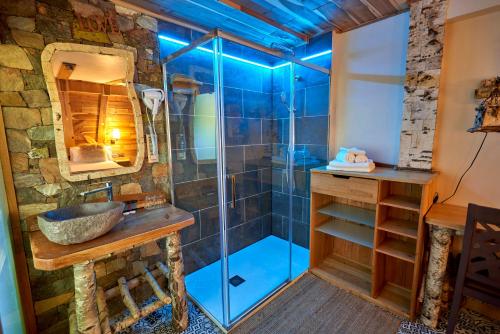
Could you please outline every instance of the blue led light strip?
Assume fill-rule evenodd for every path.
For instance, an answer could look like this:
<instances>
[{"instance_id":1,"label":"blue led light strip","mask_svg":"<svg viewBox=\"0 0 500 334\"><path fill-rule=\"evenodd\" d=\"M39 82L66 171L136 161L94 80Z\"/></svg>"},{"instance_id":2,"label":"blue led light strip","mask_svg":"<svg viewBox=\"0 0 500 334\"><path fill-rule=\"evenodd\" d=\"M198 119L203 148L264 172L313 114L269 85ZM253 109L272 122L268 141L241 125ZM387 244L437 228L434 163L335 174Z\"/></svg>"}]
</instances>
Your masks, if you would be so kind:
<instances>
[{"instance_id":1,"label":"blue led light strip","mask_svg":"<svg viewBox=\"0 0 500 334\"><path fill-rule=\"evenodd\" d=\"M253 65L272 70L286 66L290 65L292 63L288 62L275 66L270 66L235 56L228 54L223 53L222 56L231 59L245 63ZM182 41L163 35L159 35L159 39L165 40L179 45L185 46L189 45L189 43ZM322 56L331 54L333 50L326 50L300 59L304 61L316 58ZM209 53L213 53L213 51L209 49L202 47L197 47L198 50Z\"/></svg>"}]
</instances>

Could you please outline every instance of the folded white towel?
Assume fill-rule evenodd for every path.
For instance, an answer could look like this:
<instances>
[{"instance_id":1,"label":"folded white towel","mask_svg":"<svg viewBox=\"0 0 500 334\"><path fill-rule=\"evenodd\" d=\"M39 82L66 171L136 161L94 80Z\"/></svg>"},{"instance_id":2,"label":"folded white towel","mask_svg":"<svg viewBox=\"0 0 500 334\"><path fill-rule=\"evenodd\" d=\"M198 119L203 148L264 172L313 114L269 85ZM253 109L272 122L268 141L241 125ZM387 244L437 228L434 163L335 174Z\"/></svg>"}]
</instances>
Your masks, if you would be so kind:
<instances>
[{"instance_id":1,"label":"folded white towel","mask_svg":"<svg viewBox=\"0 0 500 334\"><path fill-rule=\"evenodd\" d=\"M335 159L338 161L352 163L354 163L356 157L354 153L346 151L347 150L340 150L337 154Z\"/></svg>"},{"instance_id":2,"label":"folded white towel","mask_svg":"<svg viewBox=\"0 0 500 334\"><path fill-rule=\"evenodd\" d=\"M375 165L374 164L368 167L357 167L347 168L327 166L326 169L331 170L341 171L358 172L367 172L367 173L371 172L375 169Z\"/></svg>"},{"instance_id":3,"label":"folded white towel","mask_svg":"<svg viewBox=\"0 0 500 334\"><path fill-rule=\"evenodd\" d=\"M347 171L360 172L370 172L374 170L375 169L375 165L372 160L368 160L368 162L364 163L356 163L338 162L340 161L333 160L326 168L329 170Z\"/></svg>"},{"instance_id":4,"label":"folded white towel","mask_svg":"<svg viewBox=\"0 0 500 334\"><path fill-rule=\"evenodd\" d=\"M355 156L355 163L364 163L368 162L369 159L368 158L366 155L367 154L360 154Z\"/></svg>"},{"instance_id":5,"label":"folded white towel","mask_svg":"<svg viewBox=\"0 0 500 334\"><path fill-rule=\"evenodd\" d=\"M359 149L355 147L350 148L340 147L339 151L346 151L352 153L354 153L356 155L366 155L366 151Z\"/></svg>"},{"instance_id":6,"label":"folded white towel","mask_svg":"<svg viewBox=\"0 0 500 334\"><path fill-rule=\"evenodd\" d=\"M371 160L367 160L366 162L362 163L354 163L339 161L335 159L336 160L332 160L329 164L329 166L339 168L358 168L369 167L374 162Z\"/></svg>"}]
</instances>

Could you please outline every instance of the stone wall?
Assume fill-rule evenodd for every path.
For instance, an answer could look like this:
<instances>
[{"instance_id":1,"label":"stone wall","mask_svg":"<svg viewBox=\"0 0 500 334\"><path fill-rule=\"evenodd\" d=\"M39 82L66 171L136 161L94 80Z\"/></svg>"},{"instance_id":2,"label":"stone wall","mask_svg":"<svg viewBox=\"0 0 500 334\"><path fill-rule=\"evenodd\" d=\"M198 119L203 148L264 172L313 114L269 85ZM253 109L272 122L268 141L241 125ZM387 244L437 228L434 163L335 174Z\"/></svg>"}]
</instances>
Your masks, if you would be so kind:
<instances>
[{"instance_id":1,"label":"stone wall","mask_svg":"<svg viewBox=\"0 0 500 334\"><path fill-rule=\"evenodd\" d=\"M439 88L444 38L444 25L446 17L446 8L447 0L422 0L410 2L410 28L407 54L404 105L400 141L399 167L422 169L431 170Z\"/></svg>"},{"instance_id":2,"label":"stone wall","mask_svg":"<svg viewBox=\"0 0 500 334\"><path fill-rule=\"evenodd\" d=\"M29 272L39 331L43 333L67 333L67 304L73 293L73 274L71 268L49 272L39 271L33 268L26 226L26 217L45 211L81 202L80 192L88 190L90 182L68 182L61 177L57 163L52 118L52 112L40 63L40 55L45 45L55 42L70 42L120 48L134 48L136 55L136 69L134 82L161 88L162 82L156 20L152 18L101 0L5 0L0 2L0 104L3 113L18 205L22 221L25 248L28 258ZM169 195L165 141L163 120L159 118L160 163L150 164L145 161L142 168L138 173L95 180L91 182L109 180L113 182L115 195L136 192L161 191ZM149 245L111 257L95 264L99 284L105 287L114 286L118 277L125 276L129 278L138 274L141 266L153 263L164 255L164 242ZM79 29L79 20L94 15L101 16L105 14L115 16L119 32L87 32ZM121 302L111 302L110 306L116 312L121 309ZM149 293L145 290L136 293Z\"/></svg>"}]
</instances>

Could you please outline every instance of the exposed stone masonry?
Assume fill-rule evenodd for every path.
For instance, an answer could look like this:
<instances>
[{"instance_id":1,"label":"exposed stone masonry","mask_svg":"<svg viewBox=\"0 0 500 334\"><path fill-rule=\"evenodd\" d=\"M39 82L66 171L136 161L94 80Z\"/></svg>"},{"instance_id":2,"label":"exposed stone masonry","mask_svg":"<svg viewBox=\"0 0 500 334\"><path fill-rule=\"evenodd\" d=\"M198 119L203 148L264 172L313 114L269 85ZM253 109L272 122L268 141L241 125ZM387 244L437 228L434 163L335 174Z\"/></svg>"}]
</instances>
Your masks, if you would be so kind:
<instances>
[{"instance_id":1,"label":"exposed stone masonry","mask_svg":"<svg viewBox=\"0 0 500 334\"><path fill-rule=\"evenodd\" d=\"M37 318L38 328L41 333L68 333L67 305L73 293L73 273L72 268L49 272L34 270L27 233L26 218L41 212L82 202L78 193L88 189L88 182L68 182L61 177L57 162L53 128L52 111L41 66L41 53L47 43L66 42L132 49L136 57L136 69L134 82L160 88L162 84L161 68L159 64L159 47L157 39L157 23L155 19L115 5L109 1L99 0L2 0L0 5L0 104L4 119L18 205L22 222L25 250L28 257L30 280ZM164 191L168 197L169 191L164 120L159 117L157 127L160 143L160 163L150 164L145 161L140 172L126 175L93 180L93 182L108 180L113 182L115 195L155 191ZM130 278L140 273L140 268L150 265L166 257L165 244L158 242L125 252L96 263L95 268L99 285L105 288L115 285L120 275ZM79 30L77 18L106 12L116 17L119 32L93 33ZM122 311L122 302L110 302L110 314ZM138 299L150 293L147 287L134 289Z\"/></svg>"},{"instance_id":2,"label":"exposed stone masonry","mask_svg":"<svg viewBox=\"0 0 500 334\"><path fill-rule=\"evenodd\" d=\"M406 65L406 72L403 116L400 141L399 167L423 169L427 170L431 169L439 87L444 38L444 26L446 15L446 6L447 0L423 0L410 2L410 26Z\"/></svg>"}]
</instances>

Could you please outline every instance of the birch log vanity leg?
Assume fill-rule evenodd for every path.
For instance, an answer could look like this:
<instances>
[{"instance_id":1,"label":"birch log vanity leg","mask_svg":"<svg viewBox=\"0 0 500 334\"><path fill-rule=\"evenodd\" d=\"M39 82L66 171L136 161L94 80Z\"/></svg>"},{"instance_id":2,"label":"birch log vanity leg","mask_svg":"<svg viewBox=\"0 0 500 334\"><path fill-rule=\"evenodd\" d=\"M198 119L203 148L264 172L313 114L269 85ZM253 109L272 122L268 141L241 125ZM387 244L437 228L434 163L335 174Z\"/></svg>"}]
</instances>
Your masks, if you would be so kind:
<instances>
[{"instance_id":1,"label":"birch log vanity leg","mask_svg":"<svg viewBox=\"0 0 500 334\"><path fill-rule=\"evenodd\" d=\"M82 334L93 333L99 334L101 331L99 320L96 295L97 295L97 287L96 276L94 270L94 261L91 260L73 265L75 297L75 308L77 331Z\"/></svg>"},{"instance_id":2,"label":"birch log vanity leg","mask_svg":"<svg viewBox=\"0 0 500 334\"><path fill-rule=\"evenodd\" d=\"M424 221L431 227L430 254L425 282L424 299L420 320L423 324L432 328L436 328L439 318L442 302L442 294L444 282L446 274L448 258L453 235L459 235L463 234L467 213L467 208L453 205L443 204L436 204L430 210L426 216Z\"/></svg>"},{"instance_id":3,"label":"birch log vanity leg","mask_svg":"<svg viewBox=\"0 0 500 334\"><path fill-rule=\"evenodd\" d=\"M74 299L70 303L68 314L70 326L70 333L87 334L106 334L119 332L165 305L172 304L172 325L178 332L188 327L188 313L184 275L184 265L181 251L180 230L194 223L194 217L187 212L168 205L162 208L138 210L135 214L126 216L123 222L117 225L108 233L98 238L83 243L68 245L62 245L50 242L38 229L29 233L35 269L48 271L73 266L75 289ZM156 262L154 270L143 269L142 274L127 281L125 277L118 279L118 285L105 291L97 285L93 261L151 242L165 238L167 242L167 254L166 265L161 262ZM129 316L110 325L106 299L109 299L120 296L130 312ZM149 284L158 299L140 308L129 293L131 289L135 288L141 284ZM157 278L163 276L168 280L166 292L159 284Z\"/></svg>"},{"instance_id":4,"label":"birch log vanity leg","mask_svg":"<svg viewBox=\"0 0 500 334\"><path fill-rule=\"evenodd\" d=\"M183 258L181 250L181 239L179 231L171 234L167 238L167 255L168 253L167 262L169 271L168 280L168 287L171 293L172 301L172 323L174 328L179 331L182 331L186 329L188 325L188 312L185 283L184 278L184 269Z\"/></svg>"},{"instance_id":5,"label":"birch log vanity leg","mask_svg":"<svg viewBox=\"0 0 500 334\"><path fill-rule=\"evenodd\" d=\"M422 276L422 263L425 228L422 218L432 204L434 173L404 171L378 167L371 173L332 171L321 167L312 169L311 180L311 210L310 267L312 273L336 285L389 310L414 320L418 310L417 296Z\"/></svg>"}]
</instances>

